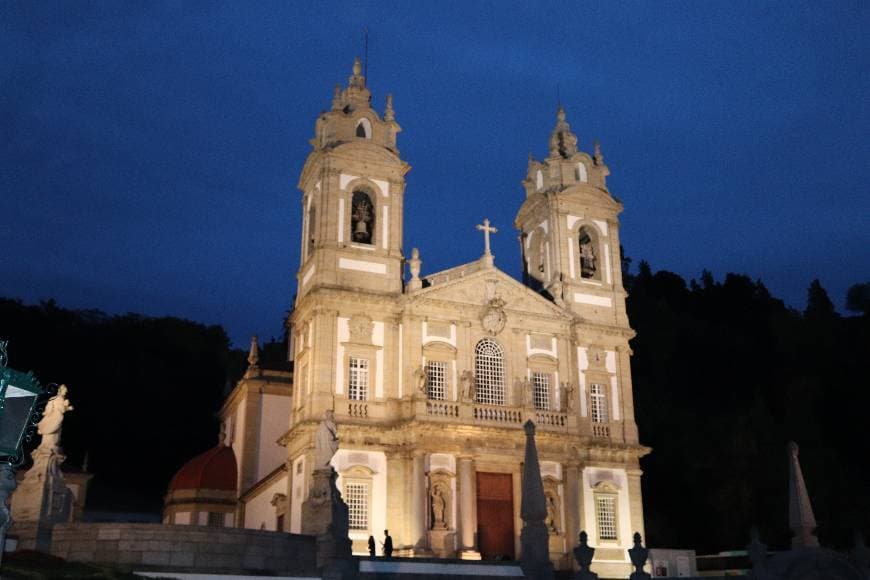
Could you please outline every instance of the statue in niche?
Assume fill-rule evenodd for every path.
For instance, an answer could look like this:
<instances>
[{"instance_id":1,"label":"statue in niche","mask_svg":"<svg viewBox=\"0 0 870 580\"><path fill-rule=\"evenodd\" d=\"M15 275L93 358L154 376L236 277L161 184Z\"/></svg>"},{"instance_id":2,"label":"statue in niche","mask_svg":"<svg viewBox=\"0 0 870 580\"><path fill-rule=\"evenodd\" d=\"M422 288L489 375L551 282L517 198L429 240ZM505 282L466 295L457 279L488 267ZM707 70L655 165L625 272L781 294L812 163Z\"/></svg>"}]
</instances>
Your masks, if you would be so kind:
<instances>
[{"instance_id":1,"label":"statue in niche","mask_svg":"<svg viewBox=\"0 0 870 580\"><path fill-rule=\"evenodd\" d=\"M328 409L325 413L324 419L319 425L315 434L315 469L326 469L330 467L330 461L337 451L339 446L339 441L337 435L337 428L334 418L334 412Z\"/></svg>"},{"instance_id":2,"label":"statue in niche","mask_svg":"<svg viewBox=\"0 0 870 580\"><path fill-rule=\"evenodd\" d=\"M440 485L433 487L431 495L432 516L433 528L437 530L447 529L446 517L447 501L445 494Z\"/></svg>"},{"instance_id":3,"label":"statue in niche","mask_svg":"<svg viewBox=\"0 0 870 580\"><path fill-rule=\"evenodd\" d=\"M37 425L37 431L42 437L40 448L47 449L58 450L60 441L61 431L64 415L65 413L74 409L67 397L68 390L66 385L61 385L58 390L57 394L48 401L43 412L43 416Z\"/></svg>"},{"instance_id":4,"label":"statue in niche","mask_svg":"<svg viewBox=\"0 0 870 580\"><path fill-rule=\"evenodd\" d=\"M552 494L548 493L546 496L547 508L547 513L546 526L551 533L558 533L557 524L557 511L556 500Z\"/></svg>"},{"instance_id":5,"label":"statue in niche","mask_svg":"<svg viewBox=\"0 0 870 580\"><path fill-rule=\"evenodd\" d=\"M595 254L595 250L592 238L586 230L582 229L580 233L579 243L580 247L581 278L591 278L595 277L597 270L597 258Z\"/></svg>"},{"instance_id":6,"label":"statue in niche","mask_svg":"<svg viewBox=\"0 0 870 580\"><path fill-rule=\"evenodd\" d=\"M476 380L472 371L466 370L461 374L460 379L462 386L463 399L470 402L474 401L476 397Z\"/></svg>"},{"instance_id":7,"label":"statue in niche","mask_svg":"<svg viewBox=\"0 0 870 580\"><path fill-rule=\"evenodd\" d=\"M566 382L563 385L563 405L566 411L573 411L575 406L574 395L575 388L570 383Z\"/></svg>"},{"instance_id":8,"label":"statue in niche","mask_svg":"<svg viewBox=\"0 0 870 580\"><path fill-rule=\"evenodd\" d=\"M428 392L427 388L428 384L428 374L426 368L421 366L415 370L414 375L416 386L416 393L423 398L428 398Z\"/></svg>"},{"instance_id":9,"label":"statue in niche","mask_svg":"<svg viewBox=\"0 0 870 580\"><path fill-rule=\"evenodd\" d=\"M374 229L374 216L373 205L368 194L362 191L355 191L352 198L351 217L351 230L353 243L372 244L372 237Z\"/></svg>"}]
</instances>

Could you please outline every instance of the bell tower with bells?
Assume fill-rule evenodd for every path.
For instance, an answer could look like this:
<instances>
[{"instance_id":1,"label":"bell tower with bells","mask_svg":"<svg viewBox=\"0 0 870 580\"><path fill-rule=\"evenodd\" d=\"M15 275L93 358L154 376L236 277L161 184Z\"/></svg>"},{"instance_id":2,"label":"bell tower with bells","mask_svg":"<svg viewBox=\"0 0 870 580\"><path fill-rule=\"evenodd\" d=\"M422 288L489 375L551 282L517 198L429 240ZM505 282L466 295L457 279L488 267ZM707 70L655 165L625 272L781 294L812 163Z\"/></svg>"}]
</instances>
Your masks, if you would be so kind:
<instances>
[{"instance_id":1,"label":"bell tower with bells","mask_svg":"<svg viewBox=\"0 0 870 580\"><path fill-rule=\"evenodd\" d=\"M401 129L395 119L391 95L387 95L383 117L371 107L371 97L360 61L357 57L346 87L336 86L330 110L321 113L316 121L314 138L310 142L313 148L306 161L297 186L302 192L302 234L298 283L297 307L306 296L319 289L337 289L379 294L400 294L402 290L403 255L402 250L404 176L410 168L400 157L395 138Z\"/></svg>"},{"instance_id":2,"label":"bell tower with bells","mask_svg":"<svg viewBox=\"0 0 870 580\"><path fill-rule=\"evenodd\" d=\"M620 248L617 216L623 209L622 203L612 196L606 186L606 178L609 174L599 143L595 142L592 156L578 148L578 140L567 121L564 109L559 105L555 125L549 141L549 155L542 162L529 157L527 176L523 182L526 198L515 219L515 227L520 230L524 282L558 304L574 311L583 319L600 324L628 327L622 278Z\"/></svg>"}]
</instances>

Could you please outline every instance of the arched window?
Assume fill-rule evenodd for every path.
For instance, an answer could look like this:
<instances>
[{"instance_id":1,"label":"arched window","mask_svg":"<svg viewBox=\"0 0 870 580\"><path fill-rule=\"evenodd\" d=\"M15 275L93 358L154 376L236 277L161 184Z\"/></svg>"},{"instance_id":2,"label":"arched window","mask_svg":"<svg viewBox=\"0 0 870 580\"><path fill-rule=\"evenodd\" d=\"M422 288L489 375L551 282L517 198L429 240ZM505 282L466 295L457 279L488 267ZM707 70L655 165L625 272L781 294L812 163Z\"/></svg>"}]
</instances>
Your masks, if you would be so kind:
<instances>
[{"instance_id":1,"label":"arched window","mask_svg":"<svg viewBox=\"0 0 870 580\"><path fill-rule=\"evenodd\" d=\"M370 121L366 118L361 118L358 122L356 128L356 136L359 137L369 139L371 138L371 125Z\"/></svg>"},{"instance_id":2,"label":"arched window","mask_svg":"<svg viewBox=\"0 0 870 580\"><path fill-rule=\"evenodd\" d=\"M529 274L537 280L544 281L546 277L546 252L545 235L542 229L539 228L532 233L528 252Z\"/></svg>"},{"instance_id":3,"label":"arched window","mask_svg":"<svg viewBox=\"0 0 870 580\"><path fill-rule=\"evenodd\" d=\"M351 238L353 242L363 244L373 244L374 241L373 236L375 224L375 214L374 207L371 196L363 190L355 190L352 196L351 217Z\"/></svg>"},{"instance_id":4,"label":"arched window","mask_svg":"<svg viewBox=\"0 0 870 580\"><path fill-rule=\"evenodd\" d=\"M578 235L581 277L587 279L600 278L599 253L596 233L590 228L585 226L580 228Z\"/></svg>"},{"instance_id":5,"label":"arched window","mask_svg":"<svg viewBox=\"0 0 870 580\"><path fill-rule=\"evenodd\" d=\"M586 166L582 163L578 163L575 169L575 179L579 182L585 183L588 180Z\"/></svg>"},{"instance_id":6,"label":"arched window","mask_svg":"<svg viewBox=\"0 0 870 580\"><path fill-rule=\"evenodd\" d=\"M536 175L536 187L537 191L541 191L543 188L543 175L541 171L542 170L537 170Z\"/></svg>"},{"instance_id":7,"label":"arched window","mask_svg":"<svg viewBox=\"0 0 870 580\"><path fill-rule=\"evenodd\" d=\"M505 392L504 379L505 375L504 364L504 350L498 343L491 339L485 338L476 344L475 352L476 398L478 403L494 405L505 405Z\"/></svg>"}]
</instances>

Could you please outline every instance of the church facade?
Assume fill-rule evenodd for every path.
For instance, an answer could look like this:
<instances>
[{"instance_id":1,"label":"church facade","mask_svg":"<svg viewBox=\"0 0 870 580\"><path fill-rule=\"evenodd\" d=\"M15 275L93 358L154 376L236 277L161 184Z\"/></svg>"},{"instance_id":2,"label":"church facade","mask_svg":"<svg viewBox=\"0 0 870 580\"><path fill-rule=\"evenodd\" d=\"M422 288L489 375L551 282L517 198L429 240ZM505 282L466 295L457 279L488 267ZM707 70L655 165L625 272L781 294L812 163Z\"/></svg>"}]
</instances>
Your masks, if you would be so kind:
<instances>
[{"instance_id":1,"label":"church facade","mask_svg":"<svg viewBox=\"0 0 870 580\"><path fill-rule=\"evenodd\" d=\"M634 335L627 319L621 273L618 215L623 207L606 189L607 168L597 143L591 155L581 150L560 106L545 160L529 159L524 194L514 224L520 234L524 275L521 283L495 267L488 236L496 230L485 219L478 228L487 243L480 259L425 276L417 249L406 255L402 243L406 164L397 147L398 124L388 95L383 115L375 111L358 60L346 87L336 87L331 109L317 117L312 147L300 177L302 224L297 298L289 323L292 373L259 369L254 345L248 371L230 395L222 411L223 443L235 452L237 502L205 508L178 503L164 513L167 523L210 523L209 509L223 513L214 520L228 525L306 533L302 509L312 480L315 430L328 410L334 411L340 442L332 462L349 512L354 550L364 554L370 534L380 542L388 528L398 555L469 558L519 558L521 467L525 420L534 420L547 502L551 557L558 567L568 569L579 532L585 529L596 552L594 569L605 575L627 575L632 533L644 531L639 459L650 450L639 443L634 414L628 342ZM176 497L197 495L176 489Z\"/></svg>"}]
</instances>

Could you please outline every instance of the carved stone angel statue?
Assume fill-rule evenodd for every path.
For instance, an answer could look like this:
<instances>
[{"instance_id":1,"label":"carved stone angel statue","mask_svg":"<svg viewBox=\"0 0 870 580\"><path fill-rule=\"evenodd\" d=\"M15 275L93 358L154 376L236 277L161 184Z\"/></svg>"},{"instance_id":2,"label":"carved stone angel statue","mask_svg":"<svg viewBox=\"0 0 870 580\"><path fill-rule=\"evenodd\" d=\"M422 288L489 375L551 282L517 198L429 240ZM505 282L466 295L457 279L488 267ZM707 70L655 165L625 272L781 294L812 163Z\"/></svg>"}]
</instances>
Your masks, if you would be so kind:
<instances>
[{"instance_id":1,"label":"carved stone angel statue","mask_svg":"<svg viewBox=\"0 0 870 580\"><path fill-rule=\"evenodd\" d=\"M68 390L66 385L61 385L58 390L57 394L49 400L43 412L43 416L37 425L37 432L43 437L39 448L57 450L59 447L63 418L65 413L74 409L67 397Z\"/></svg>"},{"instance_id":2,"label":"carved stone angel statue","mask_svg":"<svg viewBox=\"0 0 870 580\"><path fill-rule=\"evenodd\" d=\"M473 372L470 370L464 370L460 377L460 380L462 384L462 391L463 399L472 402L476 399L476 379Z\"/></svg>"},{"instance_id":3,"label":"carved stone angel statue","mask_svg":"<svg viewBox=\"0 0 870 580\"><path fill-rule=\"evenodd\" d=\"M569 412L574 410L575 406L575 402L574 395L575 390L573 386L568 382L562 382L563 390L563 400L562 404L564 409Z\"/></svg>"},{"instance_id":4,"label":"carved stone angel statue","mask_svg":"<svg viewBox=\"0 0 870 580\"><path fill-rule=\"evenodd\" d=\"M330 465L330 461L337 451L339 447L339 440L337 436L337 427L334 418L334 412L328 409L325 413L324 419L317 428L315 435L315 469L327 469Z\"/></svg>"}]
</instances>

